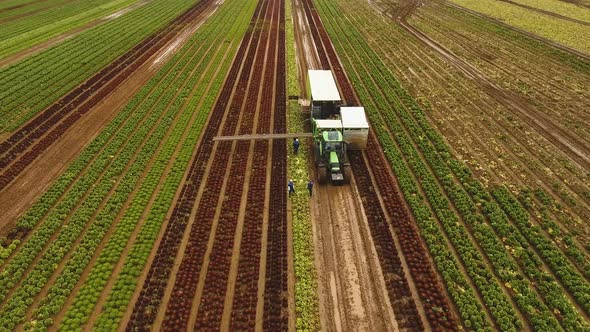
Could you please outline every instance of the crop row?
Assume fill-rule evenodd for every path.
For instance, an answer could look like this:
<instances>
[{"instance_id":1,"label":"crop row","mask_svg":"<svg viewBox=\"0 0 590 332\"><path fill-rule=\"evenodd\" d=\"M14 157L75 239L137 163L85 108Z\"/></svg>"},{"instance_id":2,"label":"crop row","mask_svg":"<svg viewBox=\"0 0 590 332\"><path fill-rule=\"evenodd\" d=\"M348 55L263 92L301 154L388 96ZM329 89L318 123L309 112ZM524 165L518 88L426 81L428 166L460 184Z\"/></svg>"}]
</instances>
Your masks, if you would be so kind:
<instances>
[{"instance_id":1,"label":"crop row","mask_svg":"<svg viewBox=\"0 0 590 332\"><path fill-rule=\"evenodd\" d=\"M385 154L392 165L403 193L411 208L417 221L423 230L425 239L432 255L446 283L450 293L454 297L464 321L468 321L476 328L485 328L487 324L486 319L477 300L460 270L458 264L447 249L447 244L444 237L432 215L430 210L423 200L421 192L410 171L404 161L404 157L398 149L396 144L389 135L384 121L375 110L379 109L374 105L387 105L385 101L375 104L369 91L379 91L372 85L365 86L369 81L362 82L356 71L352 70L349 74L352 81L357 88L357 92L369 113L372 125L384 149ZM452 220L454 216L447 206L447 211L442 217L448 216L448 226L456 222ZM334 34L337 48L341 43L338 35ZM349 64L349 57L343 57L344 64ZM331 20L326 19L327 26L331 28ZM422 174L418 174L424 185L425 180ZM431 186L427 189L435 190L436 186ZM483 278L478 278L484 282L488 282ZM461 234L467 242L467 237ZM454 238L461 241L460 237ZM478 269L474 265L472 269ZM471 254L477 252L473 250ZM413 147L409 146L411 151Z\"/></svg>"},{"instance_id":2,"label":"crop row","mask_svg":"<svg viewBox=\"0 0 590 332\"><path fill-rule=\"evenodd\" d=\"M151 36L139 44L64 97L18 131L0 145L0 152L7 152L0 160L0 169L5 168L22 153L25 153L7 169L0 177L0 189L4 187L20 174L23 170L47 148L60 137L84 114L115 90L126 78L145 62L158 50L178 33L183 24L187 24L197 15L207 7L208 1L201 1L160 31ZM51 127L59 123L51 132L47 133ZM27 151L27 147L36 144L31 150Z\"/></svg>"},{"instance_id":3,"label":"crop row","mask_svg":"<svg viewBox=\"0 0 590 332\"><path fill-rule=\"evenodd\" d=\"M208 88L205 84L197 85L198 81L210 81L215 73L220 62L224 57L225 49L219 54L210 51L210 44L220 44L223 37L217 32L211 35L212 29L204 29L200 38L195 38L194 45L180 53L186 56L175 65L182 71L188 72L190 67L197 75L192 76L188 81L178 80L175 85L174 91L179 90L178 83L182 84L185 91L190 98L186 104L182 105L182 98L177 99L176 103L171 107L184 109L182 116L178 119L169 139L163 144L161 152L152 165L136 196L113 232L113 234L99 256L83 287L65 318L64 327L75 328L82 323L75 313L83 312L82 317L88 317L100 293L106 284L109 274L119 259L123 248L121 244L128 243L129 238L147 205L167 166L174 151L181 148L177 146L183 135L189 136L183 144L181 155L176 158L183 161L185 168L190 156L190 147L194 146L203 125L207 117L207 112L201 112L195 113L190 111L205 99L211 99L205 96ZM49 314L54 314L63 303L65 295L69 294L69 290L56 284L51 289L47 297L48 301L43 301L37 312L36 319L42 319ZM187 126L193 121L192 127L187 135ZM178 170L184 166L172 165L173 169ZM152 226L151 230L157 233L158 228ZM195 86L199 86L194 91L190 92ZM221 80L217 76L216 81ZM225 31L228 29L219 29Z\"/></svg>"},{"instance_id":4,"label":"crop row","mask_svg":"<svg viewBox=\"0 0 590 332\"><path fill-rule=\"evenodd\" d=\"M366 216L384 276L386 286L398 325L401 328L412 330L425 330L417 310L415 302L410 291L408 283L391 233L382 207L374 203L379 201L378 197L370 177L369 170L362 157L361 153L351 150L350 155L356 182L363 202ZM429 317L434 328L449 329L453 327L443 325L432 317Z\"/></svg>"},{"instance_id":5,"label":"crop row","mask_svg":"<svg viewBox=\"0 0 590 332\"><path fill-rule=\"evenodd\" d=\"M518 255L513 258L509 257L497 235L490 226L498 233L503 232L503 236L507 236L506 230L516 231L501 221L501 213L492 214L493 202L488 202L483 212L489 219L489 224L485 223L481 213L476 207L474 200L479 204L486 204L485 200L487 192L480 186L472 185L467 187L465 179L460 179L471 195L454 181L454 177L460 178L466 170L451 163L448 151L442 140L428 125L421 112L410 98L392 78L382 77L379 73L388 72L385 67L366 68L378 82L381 87L389 87L382 95L374 94L370 97L379 105L395 104L400 123L391 113L382 115L393 133L406 158L424 184L431 175L424 172L423 166L417 167L411 164L420 161L414 149L419 148L420 153L430 166L456 208L483 249L495 270L497 277L512 288L518 295L513 297L518 307L527 314L532 325L536 328L559 329L559 325L545 304L539 301L530 283L520 275L519 269L515 264L515 260L519 263L521 268L529 267L524 273L538 284L537 291L554 310L560 310L564 318L563 327L577 329L583 320L567 302L567 298L560 294L554 294L556 283L529 269L536 267L534 253L530 258L526 255ZM497 314L496 319L502 329L506 329L509 323L503 315ZM432 196L437 190L435 182L430 182L435 185L427 188L426 195L432 200L437 196ZM453 235L466 232L456 227L453 232L446 230L453 242ZM380 63L369 56L362 59L365 64ZM405 131L413 138L414 144L403 135ZM373 84L369 79L363 84ZM431 144L423 138L431 138ZM411 111L411 115L405 112L406 108ZM396 92L388 96L389 91ZM449 169L454 166L454 173ZM457 217L450 215L451 220ZM513 322L519 324L514 317ZM347 30L350 36L352 30ZM505 308L510 308L506 302ZM528 247L525 240L524 247ZM362 52L357 51L357 56ZM400 104L400 99L405 104ZM438 151L434 152L434 146ZM470 263L464 259L464 263ZM461 254L462 249L458 248Z\"/></svg>"},{"instance_id":6,"label":"crop row","mask_svg":"<svg viewBox=\"0 0 590 332\"><path fill-rule=\"evenodd\" d=\"M255 141L250 168L251 172L246 202L247 206L244 217L237 276L230 321L230 330L251 330L255 328L256 322L256 311L258 299L258 282L260 275L263 221L264 219L265 203L267 199L267 166L269 158L269 141ZM262 92L258 117L256 133L266 133L270 132L273 104L273 91L275 87L276 60L275 55L276 49L280 47L277 41L279 4L275 2L272 17L269 48L266 57L266 67L263 79L255 78L251 82L263 82ZM248 103L254 103L246 108L256 107L257 102L256 98L249 98Z\"/></svg>"},{"instance_id":7,"label":"crop row","mask_svg":"<svg viewBox=\"0 0 590 332\"><path fill-rule=\"evenodd\" d=\"M211 236L207 234L197 234L193 239L192 234L181 264L173 291L174 298L186 298L186 301L171 301L168 306L166 319L164 323L165 328L175 330L185 327L192 307L192 300L200 274L206 273L203 289L198 306L198 313L194 328L198 330L219 328L224 308L224 304L233 250L234 237L239 219L239 211L245 208L242 202L242 193L246 179L245 172L251 167L248 161L250 150L250 141L239 141L232 146L231 154L225 147L216 149L215 154L230 154L231 160L228 176L223 176L227 171L226 166L213 170L211 176L226 178L226 184L220 188L207 187L208 194L213 198L208 202L202 200L196 213L195 225L206 224L209 220L216 219L217 221L214 231L207 227L214 236L209 262L215 262L206 267L202 266L207 244ZM250 72L240 76L238 80L238 89L234 95L226 121L226 126L223 130L230 135L239 123L238 134L252 133L257 108L259 92L262 84L265 90L272 86L273 80L261 81L269 32L276 31L270 18L276 9L271 2L265 2L262 8L264 15L255 21L254 33L244 65ZM225 197L219 209L219 214L214 218L218 205L214 203L223 192ZM265 73L273 74L272 59L268 59ZM270 29L258 29L264 22L270 22ZM238 303L236 310L245 309L243 303ZM175 321L175 325L167 326L168 318ZM185 258L197 265L184 263ZM264 199L264 191L257 193ZM201 214L202 209L208 214ZM191 275L185 276L188 271ZM214 162L216 169L218 164Z\"/></svg>"},{"instance_id":8,"label":"crop row","mask_svg":"<svg viewBox=\"0 0 590 332\"><path fill-rule=\"evenodd\" d=\"M167 226L136 303L130 320L126 329L143 328L150 326L155 318L158 309L146 310L146 308L159 308L178 249L183 236L205 172L207 163L213 149L213 143L212 139L216 136L224 118L224 114L228 105L235 82L240 72L241 63L236 61L232 65L224 85L212 112L207 128L204 133L188 173L186 179ZM249 42L253 36L253 24L260 15L262 3L258 3L254 16L239 48L235 58L240 59L244 58ZM220 144L217 149L222 149L225 153L216 154L213 164L212 172L218 172L224 169L219 158L229 158L227 144ZM207 238L210 231L211 221L206 225L195 224L191 231L191 239L197 240L193 233L202 232ZM221 188L223 179L221 174L207 177L207 188ZM213 204L213 198L207 198L208 189L200 200L208 203L203 206L215 209L217 204ZM188 294L191 302L192 296ZM205 211L199 213L211 213ZM175 302L181 300L175 298Z\"/></svg>"},{"instance_id":9,"label":"crop row","mask_svg":"<svg viewBox=\"0 0 590 332\"><path fill-rule=\"evenodd\" d=\"M24 318L24 304L32 305L23 300L32 298L41 291L40 286L46 284L59 263L73 247L83 233L82 243L76 249L72 265L76 270L85 265L75 259L89 260L88 251L97 246L113 219L126 200L128 195L150 159L149 155L154 152L169 127L165 121L158 121L157 117L162 114L152 112L155 118L147 123L160 126L153 132L151 126L143 125L133 136L128 137L123 153L111 166L106 172L101 182L93 188L82 204L73 214L55 240L47 249L43 255L12 295L0 313L7 321L5 326L13 327ZM95 211L104 203L106 209L95 216ZM133 152L143 146L142 151L137 157ZM173 117L176 110L172 110L164 117ZM150 137L149 141L145 142L145 137ZM12 264L19 261L13 259ZM117 184L115 191L110 193Z\"/></svg>"},{"instance_id":10,"label":"crop row","mask_svg":"<svg viewBox=\"0 0 590 332\"><path fill-rule=\"evenodd\" d=\"M165 133L169 125L164 121L160 122L161 127L159 131L153 132L148 143L152 145L144 148L143 153L152 153L156 150L154 148L159 142L162 137L163 136L159 135ZM136 159L134 165L131 170L135 169L135 171L128 173L134 178L130 178L129 181L136 181L136 174L139 174L142 166L147 160L147 155L145 155L145 158L141 159ZM135 137L135 142L140 142L145 138L147 133L149 133L149 126L144 126L144 132L137 133ZM127 186L123 185L119 186L119 188L124 188L121 190L128 190L122 194L118 194L115 191L115 196L120 199L127 196L128 192L132 187L129 183ZM109 207L108 203L106 211L110 211L108 215L102 215L103 219L111 216L111 214L117 209L113 206ZM83 219L91 215L93 210L89 208L82 212L85 213ZM119 166L115 166L115 172L121 172L124 163ZM93 203L91 204L96 204L100 203L100 200L96 200L88 199ZM93 240L100 239L95 232L92 235ZM154 117L151 122L157 119L157 112L154 112ZM127 144L128 151L133 151L132 147ZM121 202L117 202L115 199L114 204L120 204ZM175 113L170 113L167 118L171 118L170 114L171 115ZM60 252L65 250L60 246ZM109 183L112 181L105 181L102 183ZM100 226L105 225L105 223L99 223ZM169 101L173 94L168 96ZM101 219L101 213L97 216ZM96 245L96 243L92 243L89 245ZM126 139L129 139L128 135ZM102 193L106 193L104 190ZM74 218L77 216L74 214ZM127 153L131 156L132 154ZM140 160L143 162L138 162ZM92 195L88 197L93 197ZM72 222L71 220L69 226ZM120 159L116 159L117 161ZM79 212L80 210L76 211ZM150 123L150 121L147 122ZM133 142L133 140L130 141ZM107 178L110 179L110 177Z\"/></svg>"},{"instance_id":11,"label":"crop row","mask_svg":"<svg viewBox=\"0 0 590 332\"><path fill-rule=\"evenodd\" d=\"M443 156L447 163L451 163L450 151L440 136L430 127L423 113L418 108L412 107L411 110L413 114L423 131L427 133L429 138L433 141L436 148L441 156ZM356 15L352 21L356 22L356 26L361 30L369 34L373 33L373 26L367 26L361 22L370 20L370 14ZM564 251L571 252L572 260L577 260L582 267L584 265L580 250L575 245L572 247L570 246L564 247ZM558 232L556 223L549 223L544 226L544 222L541 221L541 225L546 229L549 236L556 239L556 242L560 243L559 236L555 236ZM403 40L392 35L396 29L391 29L389 35L391 37L385 37L380 40L379 44L394 44ZM451 164L451 168L458 178L462 177L464 167L455 167ZM395 52L395 49L391 47L387 48L384 47L381 51L382 56L387 56L387 52ZM360 9L354 6L346 6L348 11L354 10L358 13ZM469 194L476 202L478 194ZM463 188L469 188L464 183ZM519 39L519 43L525 41ZM411 101L403 101L407 103L411 103ZM423 65L418 62L417 66ZM515 44L510 46L517 47ZM376 29L381 29L381 27L377 27ZM570 241L571 245L574 242ZM398 57L397 60L402 59ZM475 22L471 25L475 25Z\"/></svg>"},{"instance_id":12,"label":"crop row","mask_svg":"<svg viewBox=\"0 0 590 332\"><path fill-rule=\"evenodd\" d=\"M442 179L442 185L448 193L455 206L469 225L473 233L497 271L513 271L509 274L499 273L500 280L511 285L520 295L514 299L520 308L528 314L533 326L539 323L539 328L553 325L552 329L556 328L557 322L548 316L551 311L560 310L563 327L577 329L580 325L586 325L583 320L568 301L567 297L559 291L559 286L540 266L539 259L534 253L513 255L511 259L498 238L515 240L510 243L517 252L526 251L529 246L517 229L509 224L507 218L480 183L474 180L466 167L451 159L449 151L441 136L430 127L424 115L411 98L404 92L394 98L403 101L406 105L410 105L411 115L401 111L402 105L398 106L400 117L404 126L412 136L429 163L435 165L433 169L438 178ZM550 308L539 302L531 289L533 285L537 285L537 292L543 297ZM401 91L398 82L390 83L394 90ZM424 137L428 137L432 143L432 147L425 143ZM535 283L527 283L521 274L525 275ZM484 207L478 214L475 203ZM453 183L452 177L456 177L461 186ZM488 218L489 224L483 222L482 214ZM572 289L577 289L582 285L578 282ZM518 272L517 262L524 272ZM378 68L382 73L385 68ZM389 100L394 105L396 100ZM529 309L532 305L536 310ZM583 302L583 297L577 297ZM571 270L572 276L576 272ZM438 151L433 151L434 146Z\"/></svg>"},{"instance_id":13,"label":"crop row","mask_svg":"<svg viewBox=\"0 0 590 332\"><path fill-rule=\"evenodd\" d=\"M533 192L529 189L523 189L519 194L518 198L521 204L528 210L531 215L535 214L539 214L541 219L540 224L542 228L570 259L574 263L578 266L585 278L590 278L590 259L578 245L574 240L574 236L570 233L561 229L561 227L551 218L549 214L552 209L560 209L559 204L545 192L539 188Z\"/></svg>"},{"instance_id":14,"label":"crop row","mask_svg":"<svg viewBox=\"0 0 590 332\"><path fill-rule=\"evenodd\" d=\"M418 140L414 136L414 140L428 163L437 166L432 167L434 172L439 179L443 179L442 184L464 221L471 225L475 237L483 249L496 271L508 270L512 273L508 275L500 275L504 282L512 282L520 295L519 300L523 298L526 300L517 302L525 311L528 305L535 308L539 307L543 310L539 316L535 316L538 311L534 310L528 311L533 323L553 325L554 330L558 324L548 313L547 308L541 305L534 294L529 288L526 282L515 284L519 280L511 276L518 270L508 257L502 245L492 231L479 221L475 207L464 191L456 186L452 180L452 175L446 172L445 164L438 160L432 149L424 139ZM385 117L386 121L389 120L388 125L392 128L392 132L398 133L396 138L404 151L407 159L414 153L412 160L419 160L413 150L412 144L407 139L399 136L404 131L404 127L392 117ZM397 104L398 113L409 135L425 135L411 120L404 111L403 105ZM423 178L429 175L419 168L413 168ZM464 230L456 227L455 231L467 238ZM380 99L380 103L387 102L396 104L396 100L391 99L387 100ZM502 330L507 328L504 317L500 322ZM514 324L518 323L515 317ZM469 245L462 247L467 249Z\"/></svg>"},{"instance_id":15,"label":"crop row","mask_svg":"<svg viewBox=\"0 0 590 332\"><path fill-rule=\"evenodd\" d=\"M318 288L317 281L317 273L314 263L313 237L311 216L308 198L302 195L294 195L290 197L293 232L294 270L296 280L295 285L296 330L315 331L320 329ZM299 96L300 92L295 50L294 22L291 10L291 1L285 1L286 24L285 28L286 36L287 94L291 96ZM305 176L308 172L307 151L307 144L301 144L299 153L288 155L288 171L289 177L294 179L296 187L305 188ZM287 120L289 132L303 132L305 118L301 111L298 101L289 99L287 106ZM287 142L287 149L291 148L291 142Z\"/></svg>"},{"instance_id":16,"label":"crop row","mask_svg":"<svg viewBox=\"0 0 590 332\"><path fill-rule=\"evenodd\" d=\"M373 204L365 206L369 223L371 229L383 270L386 275L399 275L395 280L386 277L386 281L394 311L401 318L397 324L406 324L412 328L424 329L413 301L401 301L399 298L411 296L395 247L394 242L382 209ZM402 244L409 262L411 271L416 279L420 294L425 303L427 316L433 328L448 329L455 329L457 323L453 317L449 303L435 278L423 279L434 276L434 270L427 264L423 263L427 261L426 252L421 245L417 249L414 242L406 242L413 232L413 241L420 241L417 230L411 228L407 224ZM403 207L401 196L395 192L396 185L390 177L385 176L384 169L385 165L380 165L379 160L374 154L370 154L373 172L382 188L388 188L382 193L396 200L385 200L386 208L391 216L400 217L408 223L409 217ZM361 155L357 153L350 153L351 160L363 202L373 202L378 201L367 168ZM336 71L336 75L347 102L359 104L359 102L352 92L352 88L342 69ZM334 51L331 47L329 38L324 30L320 34L323 39L323 44L329 46L327 54L333 54L330 60L334 67L340 67ZM375 141L371 139L372 144L367 151L376 151ZM313 18L319 22L319 17ZM420 274L427 271L426 275ZM306 11L310 8L306 5Z\"/></svg>"},{"instance_id":17,"label":"crop row","mask_svg":"<svg viewBox=\"0 0 590 332\"><path fill-rule=\"evenodd\" d=\"M9 11L12 17L0 16L0 20L2 28L2 34L0 34L0 58L6 57L39 43L46 41L52 37L71 31L85 24L97 19L103 18L109 14L133 4L136 0L116 0L112 1L91 1L77 2L73 5L64 5L48 10L43 10L38 13L34 10L18 15L18 11Z\"/></svg>"},{"instance_id":18,"label":"crop row","mask_svg":"<svg viewBox=\"0 0 590 332\"><path fill-rule=\"evenodd\" d=\"M183 0L172 1L153 1L121 17L92 29L55 47L26 59L14 65L0 70L0 99L4 100L0 113L0 131L5 132L14 130L88 78L126 52L139 42L168 23L192 5L192 1Z\"/></svg>"},{"instance_id":19,"label":"crop row","mask_svg":"<svg viewBox=\"0 0 590 332\"><path fill-rule=\"evenodd\" d=\"M369 226L384 276L387 290L399 327L404 328L420 330L424 329L413 298L398 254L382 207L376 204L379 200L373 186L368 170L360 153L350 152L351 162L364 206ZM305 1L304 6L310 22L314 22L312 29L317 30L321 40L321 44L316 42L316 48L323 48L334 70L345 99L347 103L359 104L352 92L352 87L344 75L335 53L330 44L331 42L322 25L316 12L310 10L312 5L309 1ZM433 327L437 325L433 320Z\"/></svg>"},{"instance_id":20,"label":"crop row","mask_svg":"<svg viewBox=\"0 0 590 332\"><path fill-rule=\"evenodd\" d=\"M169 180L166 180L146 221L146 225L141 230L121 270L103 307L103 311L95 325L96 330L109 331L116 329L137 286L138 279L143 270L167 213L174 198L174 193L178 187L184 174L184 166L176 169L178 173L171 172ZM194 146L185 145L182 152L184 165L188 164ZM207 109L213 108L215 94L212 94L202 106ZM214 86L221 87L223 77L219 74ZM156 314L149 307L144 313L147 318ZM218 73L225 73L228 68L224 65ZM246 28L243 21L241 23L240 29ZM148 281L154 273L148 274ZM183 235L174 233L177 237ZM244 3L251 7L251 3ZM249 12L254 9L250 7Z\"/></svg>"},{"instance_id":21,"label":"crop row","mask_svg":"<svg viewBox=\"0 0 590 332\"><path fill-rule=\"evenodd\" d=\"M113 162L112 156L116 155L121 145L125 140L125 135L132 133L139 124L145 119L146 111L130 113L132 121L127 121L127 126L124 133L115 140L119 145L109 145L109 149L102 150L101 157L95 159L94 162L96 166L90 174L86 175L87 181L83 181L72 184L72 180L84 169L84 164L89 163L92 159L92 154L101 151L100 147L113 138L106 136L100 135L100 141L90 143L89 149L85 149L82 155L83 161L77 162L66 172L66 176L60 178L38 202L36 202L18 222L17 227L22 230L26 231L32 228L47 214L49 210L67 189L71 189L68 198L57 207L58 212L53 218L57 221L62 221L74 207L90 186L96 180L102 175L102 170ZM123 112L129 117L129 112L143 102L143 99L134 99ZM119 128L122 120L127 118L117 117L112 126L104 132L107 133L112 133L115 128ZM157 98L151 97L146 104L140 106L143 108L148 108L156 102ZM46 240L54 231L49 232L37 232L42 234L42 238ZM144 98L148 90L142 92ZM169 76L164 80L168 81L171 79ZM158 117L151 116L152 121ZM168 98L173 97L169 94Z\"/></svg>"},{"instance_id":22,"label":"crop row","mask_svg":"<svg viewBox=\"0 0 590 332\"><path fill-rule=\"evenodd\" d=\"M266 272L263 324L264 329L270 331L287 330L289 326L288 299L288 252L287 240L288 236L287 217L287 194L285 187L287 180L287 152L285 139L273 140L272 148L271 171L269 211L270 210L267 241ZM273 118L273 133L286 133L287 126L286 121L286 70L285 47L285 0L278 0L279 8L279 24L276 78L275 99Z\"/></svg>"},{"instance_id":23,"label":"crop row","mask_svg":"<svg viewBox=\"0 0 590 332\"><path fill-rule=\"evenodd\" d=\"M162 137L161 134L165 133L169 127L168 121L160 121L160 130L156 132L152 133L152 137L150 137L151 146L144 149L144 153L154 153L156 149L154 144L159 143L159 141ZM53 227L61 222L61 219L69 213L62 209L60 214L60 212L55 214L50 214L50 219L52 215L53 215L54 223L49 226ZM117 154L116 152L119 147L115 147L114 150L105 150L102 158L106 160L114 159L112 158ZM133 130L141 121L136 121L141 119L141 115L134 118L135 114L132 114L130 122L129 130ZM134 177L132 181L136 181L137 175L141 173L139 167L146 164L144 163L137 162L138 158L136 161L138 166L133 165L134 172L129 174ZM139 126L145 128L143 133L136 134L136 141L146 139L144 138L150 136L145 134L149 133L149 126ZM168 92L168 96L167 99L163 99L160 101L164 104L169 104L178 90L174 89L170 91L173 93ZM123 130L120 133L120 138L119 142L123 142L130 139L131 132ZM29 248L40 250L43 246L42 241L41 243L42 238L37 237L38 241L33 241L34 246L29 246ZM118 198L127 197L128 192L132 186L119 186L119 188L124 188L120 190L127 190L126 194L115 194ZM44 230L44 229L48 230L47 227L47 223L45 223L38 233L42 233L44 237L50 235L51 233ZM145 123L153 123L159 117L158 112L153 112L153 115L150 120L148 119ZM107 215L103 215L99 214L98 216L103 218L113 217L112 213L117 214L113 212L117 209L113 208L111 210L107 209L106 211L110 211ZM73 196L66 196L66 203L63 207L72 209L76 204L67 203L68 202L68 198ZM100 187L101 186L111 183L112 177L108 177L100 183ZM83 209L86 217L92 215L94 210L89 208L87 209ZM30 250L24 250L28 255L24 257L26 259L31 259L35 257ZM18 255L15 260L18 263L12 263L8 266L7 271L13 266L19 265L22 259L20 261ZM166 117L169 119L172 119L171 115L177 110L179 105L175 105L175 107L171 108L171 113ZM137 106L137 98L135 102L131 102L130 105L124 112ZM126 145L126 150L130 151L134 151L135 149L130 146L131 145ZM121 166L115 167L115 174L121 171ZM78 271L80 265L74 263L72 266ZM150 109L149 105L141 105L145 107L146 112ZM100 203L100 200L92 200L92 204ZM102 165L102 167L94 168L99 170L105 167L108 163ZM21 274L21 269L17 268L17 273ZM158 97L151 100L154 102L158 100ZM134 154L127 152L127 154L130 157ZM86 182L87 186L93 183L91 182ZM28 241L24 248L27 249L26 246L30 244ZM98 245L95 243L91 243L87 245ZM71 275L68 275L69 279L68 281L71 281ZM146 91L150 91L152 89L151 86L148 90L147 88ZM177 103L182 101L182 99L178 99ZM65 250L60 249L60 252L65 252ZM24 265L20 264L21 268L23 266L27 266L27 264ZM142 162L144 162L148 159L142 159ZM169 79L166 79L165 82L168 83ZM191 112L187 112L187 115L193 113ZM96 239L100 239L100 237L95 236ZM141 100L146 96L141 96ZM111 131L107 127L107 132ZM37 215L38 217L42 217L42 215ZM118 161L119 157L114 160ZM100 171L93 172L96 174L96 172L100 173ZM142 114L140 111L136 113ZM77 193L74 193L74 197L75 197ZM72 174L68 174L67 173L68 177ZM194 58L198 60L200 58ZM118 165L124 165L123 163ZM163 92L164 90L159 89ZM161 109L166 109L164 108L158 108ZM74 202L73 200L69 202ZM83 259L82 257L78 259ZM144 109L143 107L140 109ZM19 256L23 257L23 255ZM50 269L46 269L49 271ZM129 114L126 115L129 116ZM35 237L32 238L35 239Z\"/></svg>"}]
</instances>

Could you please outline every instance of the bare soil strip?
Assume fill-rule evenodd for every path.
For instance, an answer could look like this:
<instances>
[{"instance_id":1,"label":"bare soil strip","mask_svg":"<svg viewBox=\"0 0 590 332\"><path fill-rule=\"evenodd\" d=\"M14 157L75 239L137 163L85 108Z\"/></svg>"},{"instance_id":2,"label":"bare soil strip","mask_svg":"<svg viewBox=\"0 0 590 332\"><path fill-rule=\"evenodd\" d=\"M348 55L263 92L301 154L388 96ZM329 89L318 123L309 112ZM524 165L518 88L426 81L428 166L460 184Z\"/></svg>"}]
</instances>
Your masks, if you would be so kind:
<instances>
[{"instance_id":1,"label":"bare soil strip","mask_svg":"<svg viewBox=\"0 0 590 332\"><path fill-rule=\"evenodd\" d=\"M77 285L70 294L60 314L56 315L54 321L57 327L66 310L73 302L74 297L79 289L84 283L86 278L98 255L96 255L90 262ZM121 256L112 273L113 276L117 276L124 263L124 258L134 242L139 232L140 227L136 227L134 231L131 235L125 249L123 251ZM187 136L188 132L195 120L198 112L195 112L185 130L180 144L178 144L174 153L168 164L164 173L167 175L170 171L176 155L178 154L183 143ZM141 219L145 219L150 211L155 199L167 176L162 176L156 190L153 193L148 204L144 210ZM122 216L130 202L128 200L123 208L122 208L118 218L105 236L101 244L96 251L100 252L106 243L107 239L110 237L110 233L115 229L117 222ZM96 307L99 308L112 288L114 282L116 278L112 277L102 291L102 295ZM95 310L88 322L88 326L93 326L94 320L98 315L99 311ZM133 198L139 187L129 196ZM199 82L195 87L200 84L204 84L207 82ZM208 89L210 89L212 82L209 82ZM216 9L211 8L212 12ZM142 177L146 175L145 172ZM202 76L200 80L204 78ZM150 164L154 161L153 159Z\"/></svg>"},{"instance_id":2,"label":"bare soil strip","mask_svg":"<svg viewBox=\"0 0 590 332\"><path fill-rule=\"evenodd\" d=\"M157 52L141 66L136 69L122 84L98 104L79 121L78 121L60 138L37 158L27 166L24 173L8 186L0 191L0 208L3 212L2 225L2 231L5 235L12 228L17 217L21 215L49 186L66 168L84 146L94 138L98 133L116 114L127 102L166 62L162 61L154 65L157 55ZM200 19L196 19L190 24L184 27L185 30L190 30L202 23L202 15ZM172 40L168 43L184 44L188 39Z\"/></svg>"}]
</instances>

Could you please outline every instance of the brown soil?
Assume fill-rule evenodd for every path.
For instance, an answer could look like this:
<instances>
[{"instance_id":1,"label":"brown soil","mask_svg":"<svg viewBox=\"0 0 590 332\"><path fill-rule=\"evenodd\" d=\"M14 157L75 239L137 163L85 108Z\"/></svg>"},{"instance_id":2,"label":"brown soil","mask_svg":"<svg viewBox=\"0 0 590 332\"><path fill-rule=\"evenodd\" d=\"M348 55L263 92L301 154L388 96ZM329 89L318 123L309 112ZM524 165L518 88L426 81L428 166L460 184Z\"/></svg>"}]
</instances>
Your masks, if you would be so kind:
<instances>
[{"instance_id":1,"label":"brown soil","mask_svg":"<svg viewBox=\"0 0 590 332\"><path fill-rule=\"evenodd\" d=\"M382 272L368 228L367 222L354 182L351 186L336 187L329 185L317 185L314 196L311 200L314 241L319 290L321 322L323 331L392 331L398 329L394 313L388 299ZM301 189L298 195L307 195Z\"/></svg>"},{"instance_id":2,"label":"brown soil","mask_svg":"<svg viewBox=\"0 0 590 332\"><path fill-rule=\"evenodd\" d=\"M330 184L324 185L316 185L311 203L314 240L315 263L318 274L320 309L320 318L322 330L331 331L367 330L374 331L388 331L399 330L389 298L380 264L370 232L367 220L354 179L350 185L335 187ZM309 22L305 14L303 5L300 0L294 0L293 10L296 45L301 91L306 92L307 69L321 69L322 67L311 33ZM317 181L315 167L311 166L310 172ZM297 195L308 195L304 188L300 188ZM307 95L301 97L302 104L307 104ZM311 151L307 159L314 160Z\"/></svg>"}]
</instances>

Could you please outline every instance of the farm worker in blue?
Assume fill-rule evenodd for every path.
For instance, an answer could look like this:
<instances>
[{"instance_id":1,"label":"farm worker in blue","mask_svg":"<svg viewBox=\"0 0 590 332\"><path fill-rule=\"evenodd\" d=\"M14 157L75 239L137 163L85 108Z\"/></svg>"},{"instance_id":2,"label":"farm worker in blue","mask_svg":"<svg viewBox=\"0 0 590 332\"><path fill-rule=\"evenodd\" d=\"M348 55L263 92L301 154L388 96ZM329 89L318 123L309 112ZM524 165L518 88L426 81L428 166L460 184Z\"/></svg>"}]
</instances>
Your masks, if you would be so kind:
<instances>
[{"instance_id":1,"label":"farm worker in blue","mask_svg":"<svg viewBox=\"0 0 590 332\"><path fill-rule=\"evenodd\" d=\"M312 195L312 191L314 183L313 180L309 179L311 180L308 181L307 188L309 192L310 198Z\"/></svg>"},{"instance_id":2,"label":"farm worker in blue","mask_svg":"<svg viewBox=\"0 0 590 332\"><path fill-rule=\"evenodd\" d=\"M295 193L294 184L293 180L291 178L288 183L288 190L289 196L293 193Z\"/></svg>"},{"instance_id":3,"label":"farm worker in blue","mask_svg":"<svg viewBox=\"0 0 590 332\"><path fill-rule=\"evenodd\" d=\"M294 154L297 154L298 152L299 147L300 143L298 138L295 138L293 142L293 148Z\"/></svg>"}]
</instances>

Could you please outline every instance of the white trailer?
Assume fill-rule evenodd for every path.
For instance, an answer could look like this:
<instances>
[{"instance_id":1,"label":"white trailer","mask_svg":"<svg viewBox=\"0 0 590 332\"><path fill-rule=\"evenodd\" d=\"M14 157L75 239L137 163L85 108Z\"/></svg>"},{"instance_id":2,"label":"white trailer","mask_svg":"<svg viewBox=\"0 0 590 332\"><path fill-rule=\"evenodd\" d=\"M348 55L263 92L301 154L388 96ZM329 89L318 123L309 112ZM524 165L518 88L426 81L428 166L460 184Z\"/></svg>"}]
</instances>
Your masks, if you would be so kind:
<instances>
[{"instance_id":1,"label":"white trailer","mask_svg":"<svg viewBox=\"0 0 590 332\"><path fill-rule=\"evenodd\" d=\"M365 149L367 144L369 131L369 124L366 118L364 107L340 107L340 114L342 123L343 137L348 146L348 149L353 150L361 150Z\"/></svg>"}]
</instances>

